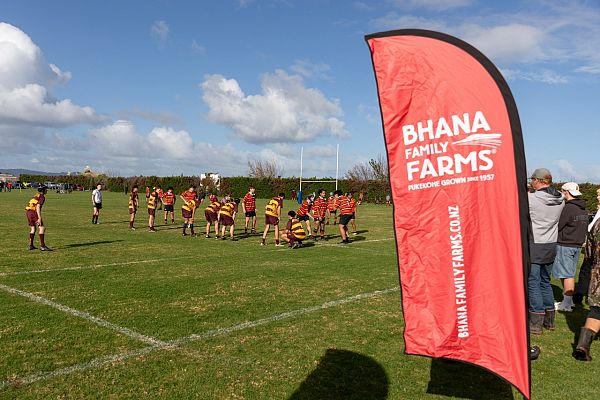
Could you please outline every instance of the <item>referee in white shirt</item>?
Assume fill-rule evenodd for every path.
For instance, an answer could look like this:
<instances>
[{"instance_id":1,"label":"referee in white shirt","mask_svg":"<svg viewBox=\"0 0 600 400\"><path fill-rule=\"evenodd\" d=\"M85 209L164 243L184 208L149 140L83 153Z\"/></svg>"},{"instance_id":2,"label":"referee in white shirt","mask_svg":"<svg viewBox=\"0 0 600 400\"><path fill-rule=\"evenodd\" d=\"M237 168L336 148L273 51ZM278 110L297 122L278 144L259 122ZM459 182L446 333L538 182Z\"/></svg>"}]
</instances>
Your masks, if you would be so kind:
<instances>
[{"instance_id":1,"label":"referee in white shirt","mask_svg":"<svg viewBox=\"0 0 600 400\"><path fill-rule=\"evenodd\" d=\"M98 184L95 190L93 190L92 195L93 210L92 223L94 224L98 224L99 211L102 207L102 191L101 193L102 185Z\"/></svg>"}]
</instances>

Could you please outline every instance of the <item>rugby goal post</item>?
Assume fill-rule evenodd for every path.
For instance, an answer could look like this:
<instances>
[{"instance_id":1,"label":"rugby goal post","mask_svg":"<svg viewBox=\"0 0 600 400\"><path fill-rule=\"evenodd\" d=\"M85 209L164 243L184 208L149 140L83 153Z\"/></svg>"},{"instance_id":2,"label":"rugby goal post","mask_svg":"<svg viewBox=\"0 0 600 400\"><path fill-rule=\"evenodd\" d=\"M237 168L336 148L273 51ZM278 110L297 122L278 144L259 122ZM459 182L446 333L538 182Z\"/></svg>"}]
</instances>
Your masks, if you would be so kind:
<instances>
[{"instance_id":1,"label":"rugby goal post","mask_svg":"<svg viewBox=\"0 0 600 400\"><path fill-rule=\"evenodd\" d=\"M303 147L301 147L300 168L299 188L297 200L300 205L302 201L302 190L303 183L335 183L335 190L339 189L338 188L339 164L339 144L336 145L336 168L335 179L323 180L303 180Z\"/></svg>"}]
</instances>

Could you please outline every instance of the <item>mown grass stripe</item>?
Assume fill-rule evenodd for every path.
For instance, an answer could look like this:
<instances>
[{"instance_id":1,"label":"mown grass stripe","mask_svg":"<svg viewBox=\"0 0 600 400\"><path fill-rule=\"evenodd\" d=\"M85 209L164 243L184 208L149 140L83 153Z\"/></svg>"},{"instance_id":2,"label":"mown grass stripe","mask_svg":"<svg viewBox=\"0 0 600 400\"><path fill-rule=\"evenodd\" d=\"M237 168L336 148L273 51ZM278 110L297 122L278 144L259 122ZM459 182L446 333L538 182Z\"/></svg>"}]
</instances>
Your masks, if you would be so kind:
<instances>
[{"instance_id":1,"label":"mown grass stripe","mask_svg":"<svg viewBox=\"0 0 600 400\"><path fill-rule=\"evenodd\" d=\"M230 333L265 325L299 316L304 315L354 302L379 296L399 291L398 287L359 294L341 299L331 301L315 306L307 307L290 311L253 321L246 322L227 327L209 330L199 334L195 334L165 342L160 342L154 345L113 355L99 357L86 362L48 372L30 374L24 377L15 377L0 382L0 390L12 386L16 387L88 370L133 358L139 357L153 352L215 337L226 335ZM20 294L18 289L10 288L0 284L0 288L10 292L15 291Z\"/></svg>"},{"instance_id":2,"label":"mown grass stripe","mask_svg":"<svg viewBox=\"0 0 600 400\"><path fill-rule=\"evenodd\" d=\"M117 325L98 317L96 317L86 312L80 311L34 294L1 284L0 285L0 289L8 293L21 296L40 304L46 305L68 314L84 319L97 325L117 332L147 344L154 346L168 346L168 343L139 333L125 327Z\"/></svg>"}]
</instances>

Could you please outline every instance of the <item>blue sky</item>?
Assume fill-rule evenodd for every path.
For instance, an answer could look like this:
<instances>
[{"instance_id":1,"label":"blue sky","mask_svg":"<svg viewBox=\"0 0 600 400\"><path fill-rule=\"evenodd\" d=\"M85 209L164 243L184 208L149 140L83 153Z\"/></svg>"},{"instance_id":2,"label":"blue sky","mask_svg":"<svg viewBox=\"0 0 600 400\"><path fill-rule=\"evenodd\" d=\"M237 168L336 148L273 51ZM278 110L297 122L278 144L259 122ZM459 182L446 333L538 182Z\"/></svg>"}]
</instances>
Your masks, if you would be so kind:
<instances>
[{"instance_id":1,"label":"blue sky","mask_svg":"<svg viewBox=\"0 0 600 400\"><path fill-rule=\"evenodd\" d=\"M340 144L340 177L352 166L385 153L373 73L364 35L392 29L417 28L438 30L456 36L476 46L496 64L507 79L516 100L523 129L529 171L541 166L551 169L557 179L600 182L600 129L594 118L600 110L600 6L599 2L538 0L497 2L470 0L294 1L290 0L156 1L8 1L3 1L0 24L0 168L25 168L50 171L81 171L85 166L114 175L187 175L213 171L228 175L246 175L248 160L276 161L287 176L299 176L300 150L304 146L304 175L329 176L335 175L335 145Z\"/></svg>"}]
</instances>

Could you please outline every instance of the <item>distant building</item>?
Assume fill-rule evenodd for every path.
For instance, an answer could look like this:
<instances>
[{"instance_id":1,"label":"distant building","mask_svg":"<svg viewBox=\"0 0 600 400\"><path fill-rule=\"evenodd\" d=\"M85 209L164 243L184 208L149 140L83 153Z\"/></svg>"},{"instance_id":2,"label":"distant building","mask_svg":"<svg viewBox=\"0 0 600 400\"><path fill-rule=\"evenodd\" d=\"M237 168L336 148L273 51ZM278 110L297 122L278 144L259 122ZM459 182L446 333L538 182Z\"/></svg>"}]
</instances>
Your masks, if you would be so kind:
<instances>
[{"instance_id":1,"label":"distant building","mask_svg":"<svg viewBox=\"0 0 600 400\"><path fill-rule=\"evenodd\" d=\"M86 166L81 174L82 175L86 177L92 177L94 178L99 176L99 174L92 171L90 166Z\"/></svg>"},{"instance_id":2,"label":"distant building","mask_svg":"<svg viewBox=\"0 0 600 400\"><path fill-rule=\"evenodd\" d=\"M220 187L220 175L217 173L207 172L209 173L204 173L200 174L200 176L201 182L206 180L207 179L211 179L213 183L216 188L219 189Z\"/></svg>"},{"instance_id":3,"label":"distant building","mask_svg":"<svg viewBox=\"0 0 600 400\"><path fill-rule=\"evenodd\" d=\"M19 177L11 174L8 174L0 173L0 181L3 182L15 182L19 180Z\"/></svg>"}]
</instances>

